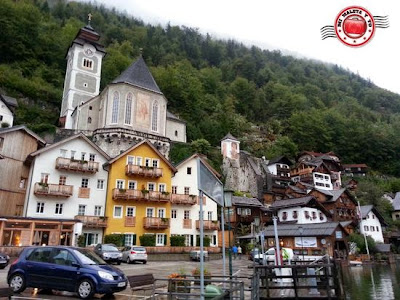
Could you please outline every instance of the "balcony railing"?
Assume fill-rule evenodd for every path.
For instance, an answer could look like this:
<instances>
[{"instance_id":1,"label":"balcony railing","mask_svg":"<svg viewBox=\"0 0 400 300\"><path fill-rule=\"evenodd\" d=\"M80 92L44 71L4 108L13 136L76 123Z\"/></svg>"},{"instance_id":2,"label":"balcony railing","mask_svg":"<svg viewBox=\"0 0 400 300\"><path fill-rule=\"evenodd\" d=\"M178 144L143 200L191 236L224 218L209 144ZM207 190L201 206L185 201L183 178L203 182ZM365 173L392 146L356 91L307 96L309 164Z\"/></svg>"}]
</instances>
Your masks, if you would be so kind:
<instances>
[{"instance_id":1,"label":"balcony railing","mask_svg":"<svg viewBox=\"0 0 400 300\"><path fill-rule=\"evenodd\" d=\"M181 205L194 205L198 202L197 201L198 196L195 196L187 194L172 194L171 197L171 202L172 204Z\"/></svg>"},{"instance_id":2,"label":"balcony railing","mask_svg":"<svg viewBox=\"0 0 400 300\"><path fill-rule=\"evenodd\" d=\"M149 167L136 165L132 164L127 164L125 168L125 172L127 176L132 176L136 175L140 176L156 178L164 176L163 175L163 173L162 168Z\"/></svg>"},{"instance_id":3,"label":"balcony railing","mask_svg":"<svg viewBox=\"0 0 400 300\"><path fill-rule=\"evenodd\" d=\"M128 227L135 227L136 223L136 217L134 216L126 216L125 219L125 226Z\"/></svg>"},{"instance_id":4,"label":"balcony railing","mask_svg":"<svg viewBox=\"0 0 400 300\"><path fill-rule=\"evenodd\" d=\"M168 218L149 217L146 217L144 218L143 227L146 229L165 229L169 228L170 224L170 219Z\"/></svg>"},{"instance_id":5,"label":"balcony railing","mask_svg":"<svg viewBox=\"0 0 400 300\"><path fill-rule=\"evenodd\" d=\"M67 197L65 198L72 196L73 192L73 186L71 185L61 185L55 184L41 183L37 182L39 183L35 183L34 190L34 194L40 196L62 197Z\"/></svg>"},{"instance_id":6,"label":"balcony railing","mask_svg":"<svg viewBox=\"0 0 400 300\"><path fill-rule=\"evenodd\" d=\"M74 218L81 221L85 227L96 228L106 228L107 226L107 222L108 218L103 216L92 216L82 215L78 215Z\"/></svg>"},{"instance_id":7,"label":"balcony railing","mask_svg":"<svg viewBox=\"0 0 400 300\"><path fill-rule=\"evenodd\" d=\"M187 229L191 229L192 227L192 219L183 219L183 228Z\"/></svg>"},{"instance_id":8,"label":"balcony railing","mask_svg":"<svg viewBox=\"0 0 400 300\"><path fill-rule=\"evenodd\" d=\"M155 191L145 191L130 189L120 189L116 188L114 189L113 190L113 199L116 200L133 200L148 201L165 202L169 202L172 196L168 193L159 192Z\"/></svg>"},{"instance_id":9,"label":"balcony railing","mask_svg":"<svg viewBox=\"0 0 400 300\"><path fill-rule=\"evenodd\" d=\"M56 169L60 169L65 170L78 172L89 173L94 173L98 172L99 168L99 162L80 160L73 160L69 158L58 157L56 160Z\"/></svg>"},{"instance_id":10,"label":"balcony railing","mask_svg":"<svg viewBox=\"0 0 400 300\"><path fill-rule=\"evenodd\" d=\"M311 174L313 169L314 168L308 167L307 168L301 169L292 169L290 173L291 176L296 176L300 175Z\"/></svg>"},{"instance_id":11,"label":"balcony railing","mask_svg":"<svg viewBox=\"0 0 400 300\"><path fill-rule=\"evenodd\" d=\"M219 230L220 226L219 221L205 220L203 220L203 229L206 230ZM200 220L196 220L196 229L200 230Z\"/></svg>"}]
</instances>

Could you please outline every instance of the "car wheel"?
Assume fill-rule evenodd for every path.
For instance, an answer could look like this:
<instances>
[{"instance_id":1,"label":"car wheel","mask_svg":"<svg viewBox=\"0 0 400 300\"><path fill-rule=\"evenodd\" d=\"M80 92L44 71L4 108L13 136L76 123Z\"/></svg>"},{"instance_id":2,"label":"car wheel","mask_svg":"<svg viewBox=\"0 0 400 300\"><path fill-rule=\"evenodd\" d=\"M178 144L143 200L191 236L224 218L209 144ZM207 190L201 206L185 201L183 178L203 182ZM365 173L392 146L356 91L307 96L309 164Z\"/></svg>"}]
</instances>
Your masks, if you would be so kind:
<instances>
[{"instance_id":1,"label":"car wheel","mask_svg":"<svg viewBox=\"0 0 400 300\"><path fill-rule=\"evenodd\" d=\"M147 262L148 261L143 261L143 264L146 264Z\"/></svg>"},{"instance_id":2,"label":"car wheel","mask_svg":"<svg viewBox=\"0 0 400 300\"><path fill-rule=\"evenodd\" d=\"M121 263L121 261L117 261L117 265L120 265Z\"/></svg>"},{"instance_id":3,"label":"car wheel","mask_svg":"<svg viewBox=\"0 0 400 300\"><path fill-rule=\"evenodd\" d=\"M130 258L128 257L126 261L127 264L130 264L131 262Z\"/></svg>"},{"instance_id":4,"label":"car wheel","mask_svg":"<svg viewBox=\"0 0 400 300\"><path fill-rule=\"evenodd\" d=\"M94 292L94 286L92 281L88 279L84 279L79 283L77 291L78 295L81 299L89 299L93 296Z\"/></svg>"},{"instance_id":5,"label":"car wheel","mask_svg":"<svg viewBox=\"0 0 400 300\"><path fill-rule=\"evenodd\" d=\"M9 284L10 287L14 293L20 293L24 291L26 287L26 284L24 276L22 274L16 273L18 274L14 274L11 278Z\"/></svg>"}]
</instances>

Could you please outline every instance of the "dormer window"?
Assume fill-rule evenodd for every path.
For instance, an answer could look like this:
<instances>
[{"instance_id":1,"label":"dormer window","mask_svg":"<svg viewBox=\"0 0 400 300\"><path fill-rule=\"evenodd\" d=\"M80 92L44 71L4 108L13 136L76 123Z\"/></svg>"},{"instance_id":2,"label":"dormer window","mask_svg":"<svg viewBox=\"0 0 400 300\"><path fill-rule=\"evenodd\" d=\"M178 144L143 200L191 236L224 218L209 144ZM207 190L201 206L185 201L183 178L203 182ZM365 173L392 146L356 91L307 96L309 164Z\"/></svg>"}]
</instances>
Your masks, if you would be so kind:
<instances>
[{"instance_id":1,"label":"dormer window","mask_svg":"<svg viewBox=\"0 0 400 300\"><path fill-rule=\"evenodd\" d=\"M320 212L319 215L320 220L323 221L324 220L324 216L322 212Z\"/></svg>"},{"instance_id":2,"label":"dormer window","mask_svg":"<svg viewBox=\"0 0 400 300\"><path fill-rule=\"evenodd\" d=\"M82 66L87 69L93 70L93 60L86 58L84 58L83 61Z\"/></svg>"},{"instance_id":3,"label":"dormer window","mask_svg":"<svg viewBox=\"0 0 400 300\"><path fill-rule=\"evenodd\" d=\"M292 213L292 217L293 219L297 219L298 218L298 214L297 211L293 211Z\"/></svg>"},{"instance_id":4,"label":"dormer window","mask_svg":"<svg viewBox=\"0 0 400 300\"><path fill-rule=\"evenodd\" d=\"M287 220L287 216L288 218L287 213L288 212L283 212L282 217L283 220Z\"/></svg>"},{"instance_id":5,"label":"dormer window","mask_svg":"<svg viewBox=\"0 0 400 300\"><path fill-rule=\"evenodd\" d=\"M304 211L304 215L306 219L309 219L310 218L310 214L309 211Z\"/></svg>"},{"instance_id":6,"label":"dormer window","mask_svg":"<svg viewBox=\"0 0 400 300\"><path fill-rule=\"evenodd\" d=\"M317 218L317 215L315 211L313 211L312 214L312 218L315 219Z\"/></svg>"}]
</instances>

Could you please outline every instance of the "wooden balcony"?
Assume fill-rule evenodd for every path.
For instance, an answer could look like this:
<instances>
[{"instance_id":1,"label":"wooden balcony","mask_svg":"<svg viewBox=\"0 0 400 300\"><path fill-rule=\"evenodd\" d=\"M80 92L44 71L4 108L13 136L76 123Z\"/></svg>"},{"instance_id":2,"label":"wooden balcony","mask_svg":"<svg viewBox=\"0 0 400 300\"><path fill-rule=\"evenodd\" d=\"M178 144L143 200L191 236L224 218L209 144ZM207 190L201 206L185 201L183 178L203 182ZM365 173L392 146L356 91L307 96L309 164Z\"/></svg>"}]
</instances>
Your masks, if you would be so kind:
<instances>
[{"instance_id":1,"label":"wooden balcony","mask_svg":"<svg viewBox=\"0 0 400 300\"><path fill-rule=\"evenodd\" d=\"M183 219L183 228L186 229L191 229L192 227L192 219Z\"/></svg>"},{"instance_id":2,"label":"wooden balcony","mask_svg":"<svg viewBox=\"0 0 400 300\"><path fill-rule=\"evenodd\" d=\"M131 200L146 201L165 202L169 202L172 196L168 193L164 193L155 191L146 191L144 192L140 190L127 189L122 189L114 188L113 191L113 199L116 200Z\"/></svg>"},{"instance_id":3,"label":"wooden balcony","mask_svg":"<svg viewBox=\"0 0 400 300\"><path fill-rule=\"evenodd\" d=\"M125 226L128 227L135 227L136 223L136 217L134 216L125 216Z\"/></svg>"},{"instance_id":4,"label":"wooden balcony","mask_svg":"<svg viewBox=\"0 0 400 300\"><path fill-rule=\"evenodd\" d=\"M219 221L203 220L203 229L206 230L218 230L220 229L220 225ZM196 220L196 229L199 230L200 230L200 220Z\"/></svg>"},{"instance_id":5,"label":"wooden balcony","mask_svg":"<svg viewBox=\"0 0 400 300\"><path fill-rule=\"evenodd\" d=\"M127 164L125 168L125 174L128 176L141 176L155 178L162 177L163 173L162 168L158 168L142 166L131 164Z\"/></svg>"},{"instance_id":6,"label":"wooden balcony","mask_svg":"<svg viewBox=\"0 0 400 300\"><path fill-rule=\"evenodd\" d=\"M198 200L198 196L196 196L185 194L172 194L171 197L171 202L172 204L181 205L194 205L196 204Z\"/></svg>"},{"instance_id":7,"label":"wooden balcony","mask_svg":"<svg viewBox=\"0 0 400 300\"><path fill-rule=\"evenodd\" d=\"M78 198L90 198L90 188L87 188L79 187L78 196Z\"/></svg>"},{"instance_id":8,"label":"wooden balcony","mask_svg":"<svg viewBox=\"0 0 400 300\"><path fill-rule=\"evenodd\" d=\"M34 188L34 194L38 196L62 197L67 198L73 195L73 186L71 185L67 185L49 184L36 182Z\"/></svg>"},{"instance_id":9,"label":"wooden balcony","mask_svg":"<svg viewBox=\"0 0 400 300\"><path fill-rule=\"evenodd\" d=\"M99 168L99 162L80 160L73 160L69 158L58 157L56 160L56 169L60 169L69 171L87 173L94 173L98 172Z\"/></svg>"},{"instance_id":10,"label":"wooden balcony","mask_svg":"<svg viewBox=\"0 0 400 300\"><path fill-rule=\"evenodd\" d=\"M168 229L170 226L170 219L166 218L150 217L146 217L144 218L143 227L146 229Z\"/></svg>"},{"instance_id":11,"label":"wooden balcony","mask_svg":"<svg viewBox=\"0 0 400 300\"><path fill-rule=\"evenodd\" d=\"M83 224L83 226L91 228L106 228L107 226L107 222L108 218L103 216L92 216L82 215L78 215L74 218L80 220Z\"/></svg>"},{"instance_id":12,"label":"wooden balcony","mask_svg":"<svg viewBox=\"0 0 400 300\"><path fill-rule=\"evenodd\" d=\"M293 169L291 170L290 175L291 177L300 175L300 176L302 175L311 174L313 169L314 168L308 167L307 168Z\"/></svg>"}]
</instances>

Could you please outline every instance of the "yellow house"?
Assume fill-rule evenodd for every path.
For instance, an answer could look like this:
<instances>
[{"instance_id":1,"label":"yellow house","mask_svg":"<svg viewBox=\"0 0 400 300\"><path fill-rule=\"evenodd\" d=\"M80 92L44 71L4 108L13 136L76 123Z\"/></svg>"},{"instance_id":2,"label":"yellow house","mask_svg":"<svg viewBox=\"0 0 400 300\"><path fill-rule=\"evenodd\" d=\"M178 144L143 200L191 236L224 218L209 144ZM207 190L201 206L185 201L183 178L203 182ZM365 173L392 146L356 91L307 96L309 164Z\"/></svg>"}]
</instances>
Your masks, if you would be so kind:
<instances>
[{"instance_id":1,"label":"yellow house","mask_svg":"<svg viewBox=\"0 0 400 300\"><path fill-rule=\"evenodd\" d=\"M139 237L145 234L153 234L156 238L156 246L160 246L169 245L171 209L171 178L177 170L147 139L130 148L113 159L109 161L106 165L109 170L109 175L106 208L106 215L108 218L108 225L105 231L105 235L112 234L125 234L125 245L140 245L140 241Z\"/></svg>"}]
</instances>

